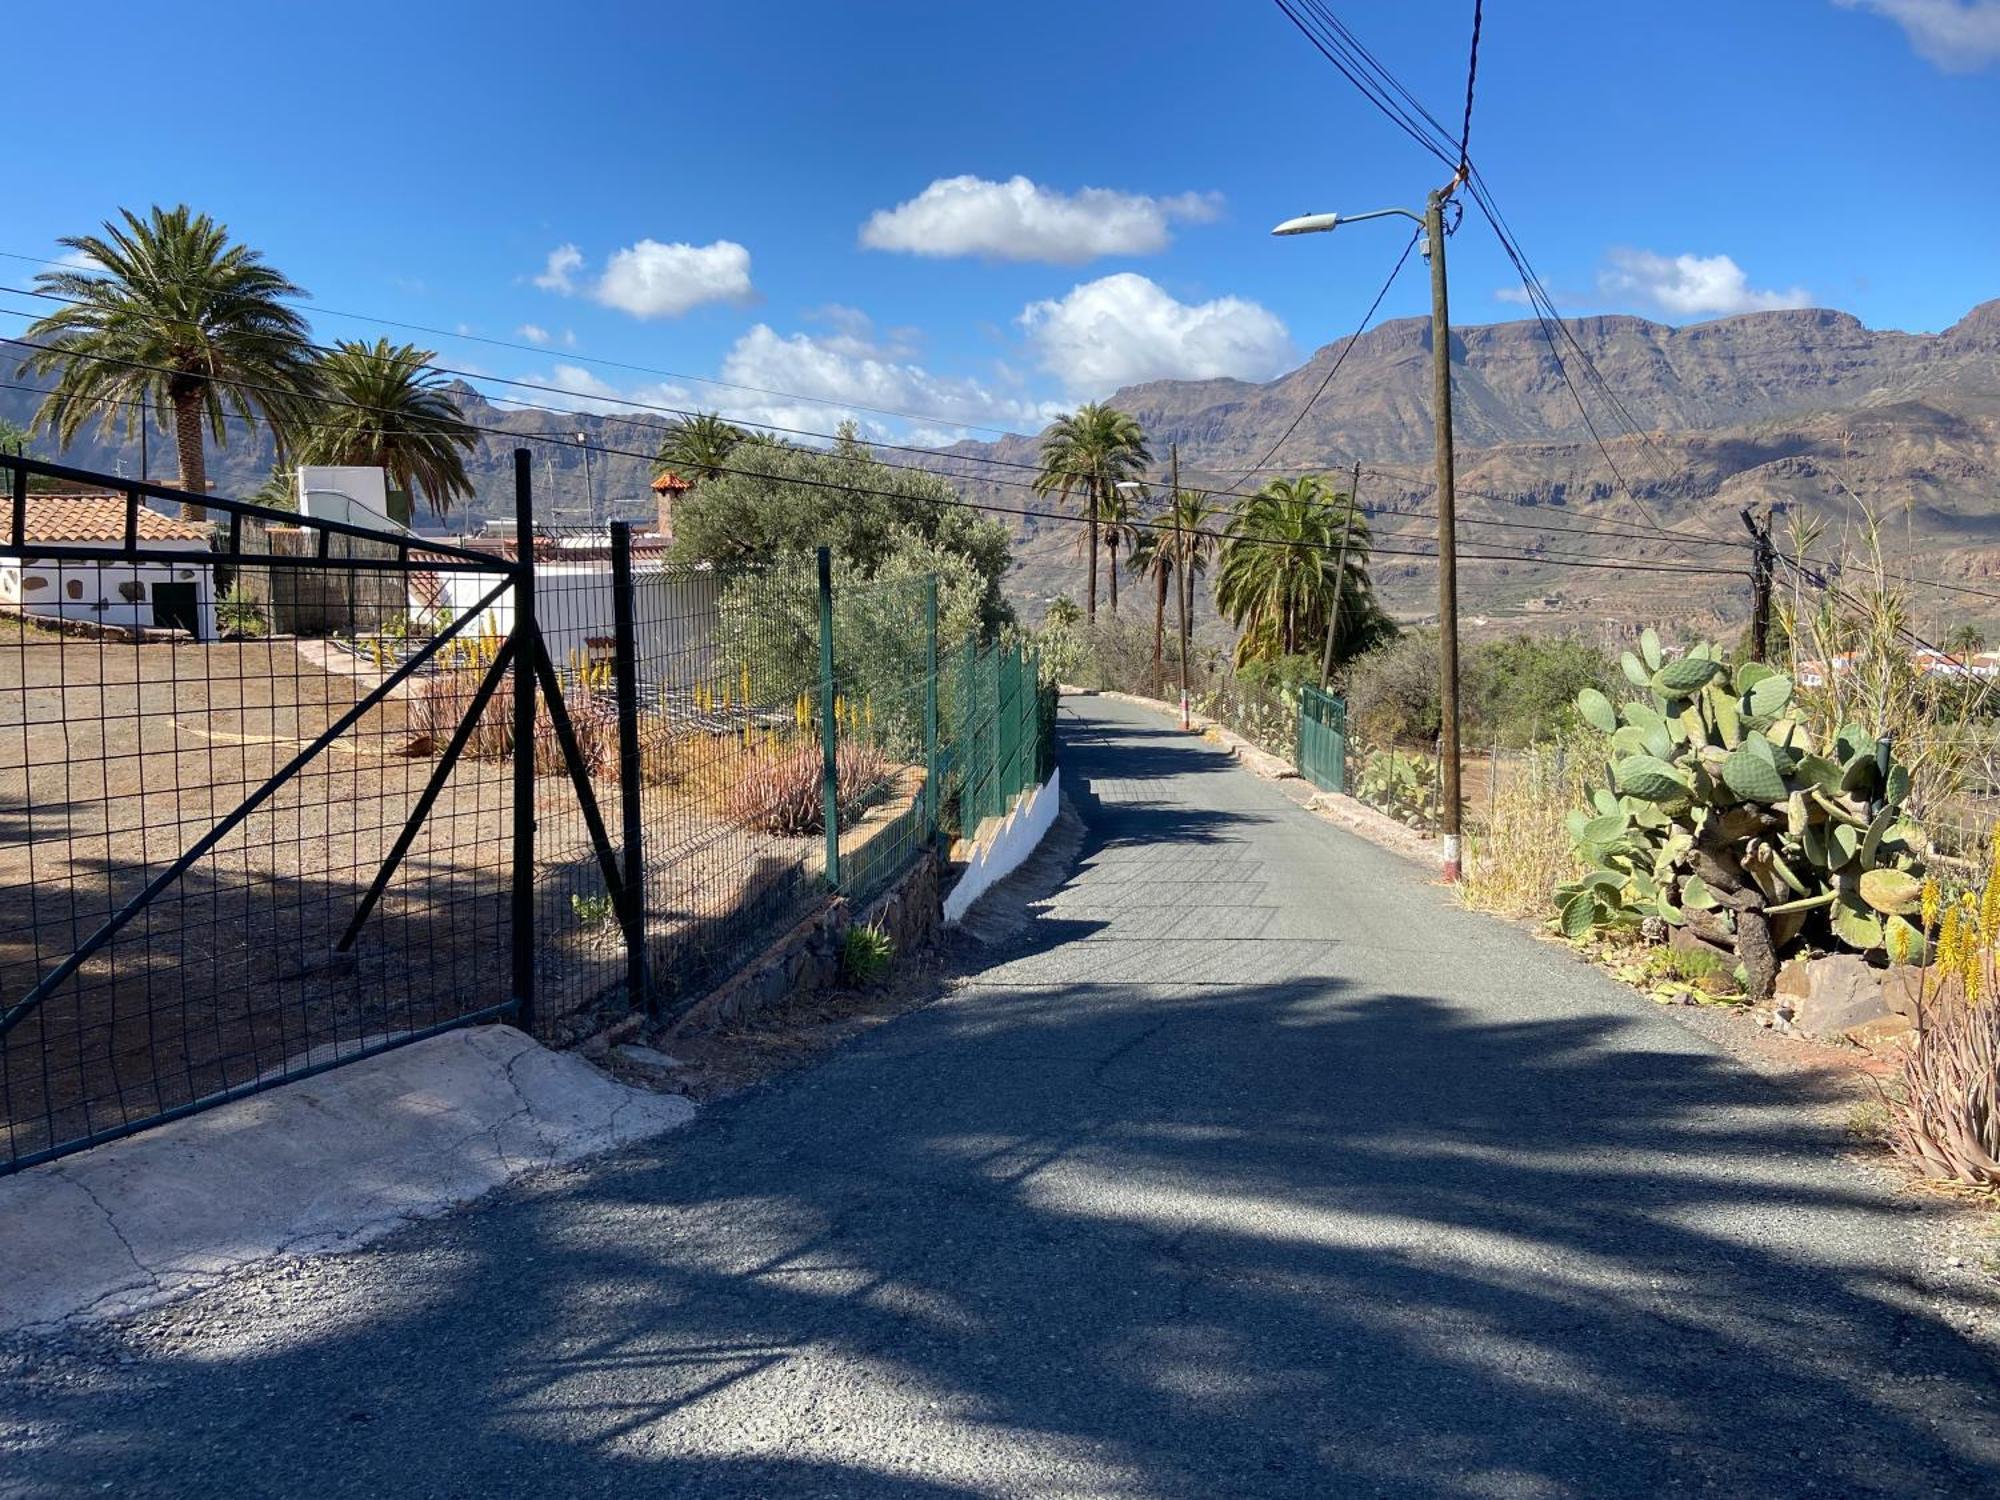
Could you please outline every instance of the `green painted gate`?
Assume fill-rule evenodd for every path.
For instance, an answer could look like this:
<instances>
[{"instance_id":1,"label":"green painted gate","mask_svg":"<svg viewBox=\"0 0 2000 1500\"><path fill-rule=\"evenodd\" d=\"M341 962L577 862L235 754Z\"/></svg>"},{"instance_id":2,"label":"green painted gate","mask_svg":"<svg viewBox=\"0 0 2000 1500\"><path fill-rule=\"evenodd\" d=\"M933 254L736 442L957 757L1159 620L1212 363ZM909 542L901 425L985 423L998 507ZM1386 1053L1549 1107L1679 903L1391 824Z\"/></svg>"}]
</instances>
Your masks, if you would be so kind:
<instances>
[{"instance_id":1,"label":"green painted gate","mask_svg":"<svg viewBox=\"0 0 2000 1500\"><path fill-rule=\"evenodd\" d=\"M1308 684L1302 687L1299 700L1297 762L1301 774L1320 790L1334 792L1345 791L1346 737L1346 708L1343 700Z\"/></svg>"}]
</instances>

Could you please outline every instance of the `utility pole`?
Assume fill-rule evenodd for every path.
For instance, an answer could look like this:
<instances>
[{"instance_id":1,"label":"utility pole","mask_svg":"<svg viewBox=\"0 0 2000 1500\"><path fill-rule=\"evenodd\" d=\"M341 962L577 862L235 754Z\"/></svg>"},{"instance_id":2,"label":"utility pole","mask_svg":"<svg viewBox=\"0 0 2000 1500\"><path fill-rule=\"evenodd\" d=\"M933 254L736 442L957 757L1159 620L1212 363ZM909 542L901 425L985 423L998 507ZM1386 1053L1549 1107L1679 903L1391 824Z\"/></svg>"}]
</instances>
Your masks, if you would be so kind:
<instances>
[{"instance_id":1,"label":"utility pole","mask_svg":"<svg viewBox=\"0 0 2000 1500\"><path fill-rule=\"evenodd\" d=\"M1338 553L1335 585L1323 654L1319 685L1322 692L1327 691L1340 616L1340 608L1345 579L1345 565L1350 546L1353 520L1358 500L1358 489L1361 467L1358 459L1353 466L1348 503L1343 523L1342 537Z\"/></svg>"},{"instance_id":2,"label":"utility pole","mask_svg":"<svg viewBox=\"0 0 2000 1500\"><path fill-rule=\"evenodd\" d=\"M1770 536L1771 517L1768 508L1760 516L1752 507L1744 507L1741 517L1754 542L1751 570L1752 600L1751 635L1751 658L1760 662L1767 660L1771 617L1771 597L1775 566L1775 550Z\"/></svg>"},{"instance_id":3,"label":"utility pole","mask_svg":"<svg viewBox=\"0 0 2000 1500\"><path fill-rule=\"evenodd\" d=\"M1178 617L1180 685L1179 701L1181 730L1188 731L1191 727L1188 669L1189 647L1189 622L1192 576L1188 543L1189 539L1184 535L1181 520L1181 497L1177 442L1170 444L1171 502L1175 525L1175 558Z\"/></svg>"},{"instance_id":4,"label":"utility pole","mask_svg":"<svg viewBox=\"0 0 2000 1500\"><path fill-rule=\"evenodd\" d=\"M1446 882L1457 882L1461 869L1461 787L1459 757L1459 683L1454 474L1451 411L1450 337L1443 207L1466 177L1463 170L1446 185L1429 193L1423 216L1403 208L1388 208L1360 214L1312 213L1285 220L1270 232L1282 236L1327 232L1346 224L1395 216L1412 220L1421 226L1431 271L1432 295L1433 395L1438 501L1438 524L1441 732L1439 745L1442 805L1440 822Z\"/></svg>"},{"instance_id":5,"label":"utility pole","mask_svg":"<svg viewBox=\"0 0 2000 1500\"><path fill-rule=\"evenodd\" d=\"M583 453L586 487L586 507L588 523L593 530L596 524L596 516L591 471L591 452L585 432L580 431L575 435Z\"/></svg>"},{"instance_id":6,"label":"utility pole","mask_svg":"<svg viewBox=\"0 0 2000 1500\"><path fill-rule=\"evenodd\" d=\"M1438 525L1442 800L1442 836L1445 882L1457 882L1461 872L1461 811L1459 665L1455 519L1455 483L1451 407L1450 328L1442 209L1451 187L1431 191L1424 219L1432 286L1433 393L1437 485Z\"/></svg>"}]
</instances>

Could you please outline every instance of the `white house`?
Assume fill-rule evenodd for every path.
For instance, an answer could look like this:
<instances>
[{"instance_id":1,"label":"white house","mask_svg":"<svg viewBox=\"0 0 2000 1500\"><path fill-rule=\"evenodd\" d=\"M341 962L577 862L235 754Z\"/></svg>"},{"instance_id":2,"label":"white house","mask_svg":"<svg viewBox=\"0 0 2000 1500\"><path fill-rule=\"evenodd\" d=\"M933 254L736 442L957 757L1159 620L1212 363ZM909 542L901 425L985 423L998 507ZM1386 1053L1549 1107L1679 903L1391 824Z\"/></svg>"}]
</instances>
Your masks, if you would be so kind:
<instances>
[{"instance_id":1,"label":"white house","mask_svg":"<svg viewBox=\"0 0 2000 1500\"><path fill-rule=\"evenodd\" d=\"M137 540L150 553L186 554L187 561L154 559L135 562L120 559L43 561L0 558L0 605L33 616L70 619L126 628L179 628L204 641L215 638L214 580L208 531L141 505L137 513ZM122 494L33 494L26 498L23 543L117 552L125 542L126 500Z\"/></svg>"}]
</instances>

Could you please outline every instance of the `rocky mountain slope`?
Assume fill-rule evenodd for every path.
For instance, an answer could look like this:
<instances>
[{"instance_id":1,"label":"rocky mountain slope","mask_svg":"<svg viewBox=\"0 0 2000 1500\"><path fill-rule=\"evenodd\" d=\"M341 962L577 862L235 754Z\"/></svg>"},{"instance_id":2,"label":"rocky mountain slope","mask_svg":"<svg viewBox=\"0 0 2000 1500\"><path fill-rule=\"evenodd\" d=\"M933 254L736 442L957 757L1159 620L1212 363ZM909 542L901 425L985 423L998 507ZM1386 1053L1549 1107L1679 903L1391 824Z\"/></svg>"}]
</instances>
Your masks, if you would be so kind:
<instances>
[{"instance_id":1,"label":"rocky mountain slope","mask_svg":"<svg viewBox=\"0 0 2000 1500\"><path fill-rule=\"evenodd\" d=\"M1776 501L1831 528L1823 553L1856 528L1864 504L1882 519L1899 567L1925 577L2000 583L2000 301L1992 300L1937 335L1868 329L1852 316L1823 309L1758 313L1676 328L1621 315L1573 319L1566 327L1603 376L1601 391L1561 340L1588 422L1536 321L1459 329L1454 354L1465 605L1498 625L1530 617L1596 624L1662 612L1709 626L1742 614L1745 555L1738 546L1702 545L1660 530L1741 542L1740 508ZM1323 347L1298 369L1265 384L1228 380L1151 382L1108 397L1140 416L1160 461L1177 441L1186 483L1247 491L1268 476L1261 465L1345 350L1341 373L1269 461L1273 472L1363 467L1362 491L1384 551L1377 572L1391 607L1420 619L1435 594L1432 566L1388 552L1426 550L1432 534L1429 323L1411 318ZM471 465L478 490L463 519L510 516L512 437L588 435L625 453L592 457L587 491L602 512L644 515L656 416L557 415L497 407L464 389L468 417L510 435L485 437ZM956 478L969 499L1015 508L1042 506L1026 489L1038 446L1033 436L942 449L927 462ZM1032 613L1055 592L1082 592L1072 525L1016 517L1019 560L1012 589ZM583 452L571 442L533 442L540 514L576 520L587 514ZM272 463L268 442L240 431L211 458L218 488L239 493L259 483ZM138 473L138 444L89 433L68 455L83 466ZM2000 616L1988 602L1926 590L1926 624ZM36 401L32 392L0 389L0 416L25 423ZM1718 576L1620 570L1619 563L1720 568ZM153 440L154 472L174 467L168 443ZM1607 400L1608 390L1644 435L1635 437Z\"/></svg>"},{"instance_id":2,"label":"rocky mountain slope","mask_svg":"<svg viewBox=\"0 0 2000 1500\"><path fill-rule=\"evenodd\" d=\"M1784 503L1790 520L1819 518L1831 529L1820 553L1856 534L1864 504L1881 518L1899 569L1960 581L2000 577L2000 299L1935 335L1868 330L1850 315L1822 310L1757 313L1678 328L1618 315L1570 320L1568 328L1643 436L1634 436L1558 334L1558 344L1604 445L1601 451L1536 321L1459 330L1454 385L1463 552L1515 554L1513 561L1468 561L1462 584L1468 607L1504 620L1551 613L1589 622L1658 615L1663 599L1703 625L1741 615L1743 551L1660 536L1661 529L1741 542L1744 505ZM1429 323L1399 319L1355 339L1337 378L1288 439L1283 436L1349 341L1323 347L1301 368L1264 385L1234 381L1158 382L1122 390L1110 399L1141 417L1160 459L1179 442L1185 483L1249 490L1268 475L1244 472L1284 439L1270 463L1278 473L1363 464L1362 493L1384 547L1421 549L1432 535ZM1017 588L1025 595L1079 589L1068 527L1025 523ZM1032 438L957 446L944 462L981 498L999 496L982 457L1033 462ZM1391 604L1414 618L1431 609L1436 573L1428 564L1383 556L1378 571ZM1930 622L1984 617L1989 604L1928 590L1922 602ZM1618 560L1729 569L1715 578L1605 568Z\"/></svg>"}]
</instances>

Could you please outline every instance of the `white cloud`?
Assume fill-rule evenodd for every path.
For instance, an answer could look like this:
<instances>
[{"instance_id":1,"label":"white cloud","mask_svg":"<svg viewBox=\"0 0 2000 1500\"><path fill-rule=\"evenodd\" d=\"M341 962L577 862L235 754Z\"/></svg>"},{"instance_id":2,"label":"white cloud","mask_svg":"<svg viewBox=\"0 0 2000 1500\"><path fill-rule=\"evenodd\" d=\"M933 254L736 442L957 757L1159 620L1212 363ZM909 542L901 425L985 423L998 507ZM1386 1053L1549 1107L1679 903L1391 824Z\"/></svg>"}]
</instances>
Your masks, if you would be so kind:
<instances>
[{"instance_id":1,"label":"white cloud","mask_svg":"<svg viewBox=\"0 0 2000 1500\"><path fill-rule=\"evenodd\" d=\"M584 265L584 258L578 247L572 243L566 243L548 254L543 272L533 277L533 284L543 289L568 294L574 290L573 274Z\"/></svg>"},{"instance_id":2,"label":"white cloud","mask_svg":"<svg viewBox=\"0 0 2000 1500\"><path fill-rule=\"evenodd\" d=\"M647 238L610 254L600 277L578 280L586 259L576 244L565 244L549 254L544 271L531 279L537 287L569 296L581 292L600 303L643 319L677 316L708 302L746 302L753 294L748 249L734 241L718 240L702 247L682 242L668 244Z\"/></svg>"},{"instance_id":3,"label":"white cloud","mask_svg":"<svg viewBox=\"0 0 2000 1500\"><path fill-rule=\"evenodd\" d=\"M550 372L523 377L543 390L493 394L503 407L511 398L569 410L632 418L637 423L658 425L672 414L645 407L713 410L744 424L788 429L794 441L813 442L812 434L831 434L843 420L853 420L867 438L938 446L965 438L975 428L1002 426L1036 432L1064 408L972 377L936 375L898 353L912 337L909 330L890 330L884 342L864 313L848 308L821 309L815 318L835 325L831 334L781 333L760 323L738 338L717 372L724 385L658 383L624 388L579 365L558 362ZM616 442L639 442L646 436L635 429L631 434L609 433ZM909 412L915 421L897 420L894 412Z\"/></svg>"},{"instance_id":4,"label":"white cloud","mask_svg":"<svg viewBox=\"0 0 2000 1500\"><path fill-rule=\"evenodd\" d=\"M752 293L749 252L743 245L722 239L706 246L645 240L613 253L593 294L597 301L640 318L677 316L703 303L746 300Z\"/></svg>"},{"instance_id":5,"label":"white cloud","mask_svg":"<svg viewBox=\"0 0 2000 1500\"><path fill-rule=\"evenodd\" d=\"M1494 300L1508 304L1525 306L1532 305L1532 300L1525 286L1504 286L1493 292Z\"/></svg>"},{"instance_id":6,"label":"white cloud","mask_svg":"<svg viewBox=\"0 0 2000 1500\"><path fill-rule=\"evenodd\" d=\"M632 417L636 421L655 425L671 419L671 413L647 412L645 406L664 406L686 411L702 403L685 387L664 382L622 389L589 370L573 364L558 363L547 374L531 374L521 377L528 385L544 389L503 388L488 397L504 408L513 400L566 410ZM621 443L625 440L615 432L609 436Z\"/></svg>"},{"instance_id":7,"label":"white cloud","mask_svg":"<svg viewBox=\"0 0 2000 1500\"><path fill-rule=\"evenodd\" d=\"M963 427L1001 425L1034 432L1060 410L1059 404L1003 392L975 378L935 374L904 356L908 330L892 331L899 337L886 344L877 341L866 318L854 313L832 335L781 334L761 322L741 336L725 358L720 373L731 384L792 393L807 400L740 392L729 393L723 411L737 419L817 432L830 432L843 418L854 420L864 432L877 437L893 437L901 427L882 413L901 412L926 419L924 426L903 435L915 442L950 442L966 435Z\"/></svg>"},{"instance_id":8,"label":"white cloud","mask_svg":"<svg viewBox=\"0 0 2000 1500\"><path fill-rule=\"evenodd\" d=\"M1103 255L1154 253L1168 246L1170 222L1207 222L1220 213L1220 195L1189 193L1163 198L1088 187L1069 195L1017 175L1004 183L966 175L935 180L913 199L873 214L859 232L863 247L934 257L984 256L990 259L1078 264Z\"/></svg>"},{"instance_id":9,"label":"white cloud","mask_svg":"<svg viewBox=\"0 0 2000 1500\"><path fill-rule=\"evenodd\" d=\"M1598 275L1599 292L1607 297L1636 299L1671 316L1699 317L1808 306L1812 299L1806 288L1796 286L1782 291L1752 288L1743 269L1726 253L1704 257L1686 253L1670 257L1642 249L1614 249L1607 255L1608 266Z\"/></svg>"},{"instance_id":10,"label":"white cloud","mask_svg":"<svg viewBox=\"0 0 2000 1500\"><path fill-rule=\"evenodd\" d=\"M1903 28L1915 52L1947 72L1973 72L2000 60L2000 0L1835 0L1843 8L1864 10L1888 18Z\"/></svg>"},{"instance_id":11,"label":"white cloud","mask_svg":"<svg viewBox=\"0 0 2000 1500\"><path fill-rule=\"evenodd\" d=\"M1074 287L1063 299L1032 302L1018 318L1042 367L1056 374L1071 391L1102 395L1124 385L1164 378L1269 378L1285 368L1295 353L1288 331L1278 318L1256 302L1229 296L1198 304L1183 304L1143 275L1120 273Z\"/></svg>"},{"instance_id":12,"label":"white cloud","mask_svg":"<svg viewBox=\"0 0 2000 1500\"><path fill-rule=\"evenodd\" d=\"M548 330L531 323L520 325L516 332L517 337L531 344L538 345L546 344L550 338Z\"/></svg>"}]
</instances>

